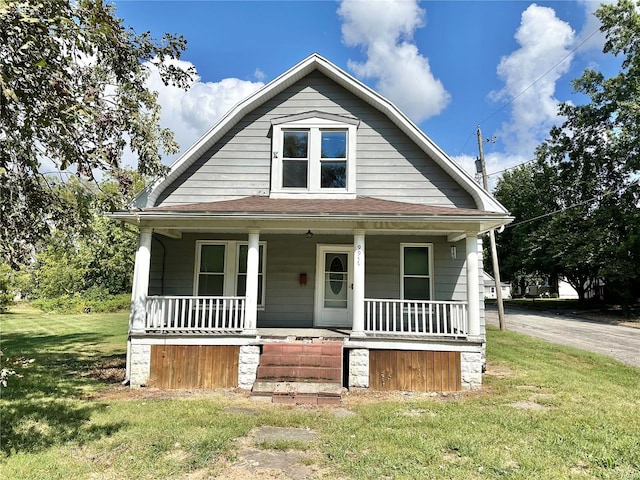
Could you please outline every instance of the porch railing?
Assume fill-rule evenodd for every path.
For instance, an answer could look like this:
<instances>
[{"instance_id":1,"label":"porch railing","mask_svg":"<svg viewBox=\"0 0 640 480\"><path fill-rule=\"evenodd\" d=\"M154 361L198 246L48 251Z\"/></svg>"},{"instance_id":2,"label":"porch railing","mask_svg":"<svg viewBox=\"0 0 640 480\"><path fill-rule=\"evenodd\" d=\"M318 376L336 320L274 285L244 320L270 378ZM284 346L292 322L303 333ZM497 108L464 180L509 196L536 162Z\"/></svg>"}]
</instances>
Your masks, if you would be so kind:
<instances>
[{"instance_id":1,"label":"porch railing","mask_svg":"<svg viewBox=\"0 0 640 480\"><path fill-rule=\"evenodd\" d=\"M151 296L147 298L146 309L145 330L149 332L166 333L174 332L187 333L239 333L245 328L245 297L175 296Z\"/></svg>"},{"instance_id":2,"label":"porch railing","mask_svg":"<svg viewBox=\"0 0 640 480\"><path fill-rule=\"evenodd\" d=\"M468 330L467 307L466 302L447 301L431 301L380 299L365 299L365 333L372 334L445 336L466 337Z\"/></svg>"}]
</instances>

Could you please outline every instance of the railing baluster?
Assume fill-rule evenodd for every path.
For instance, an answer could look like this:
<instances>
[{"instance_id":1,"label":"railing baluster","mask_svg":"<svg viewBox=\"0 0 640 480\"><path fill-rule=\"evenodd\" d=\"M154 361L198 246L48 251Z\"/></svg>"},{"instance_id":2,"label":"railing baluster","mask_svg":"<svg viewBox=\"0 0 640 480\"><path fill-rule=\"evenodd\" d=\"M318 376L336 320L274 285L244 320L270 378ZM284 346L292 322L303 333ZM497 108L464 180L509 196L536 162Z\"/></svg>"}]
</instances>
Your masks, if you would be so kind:
<instances>
[{"instance_id":1,"label":"railing baluster","mask_svg":"<svg viewBox=\"0 0 640 480\"><path fill-rule=\"evenodd\" d=\"M246 328L246 301L245 297L191 296L153 296L147 298L145 306L145 330L163 333L174 332L240 332ZM386 299L365 299L365 331L373 333L430 336L446 336L465 337L468 331L468 312L466 302L454 301L433 301Z\"/></svg>"}]
</instances>

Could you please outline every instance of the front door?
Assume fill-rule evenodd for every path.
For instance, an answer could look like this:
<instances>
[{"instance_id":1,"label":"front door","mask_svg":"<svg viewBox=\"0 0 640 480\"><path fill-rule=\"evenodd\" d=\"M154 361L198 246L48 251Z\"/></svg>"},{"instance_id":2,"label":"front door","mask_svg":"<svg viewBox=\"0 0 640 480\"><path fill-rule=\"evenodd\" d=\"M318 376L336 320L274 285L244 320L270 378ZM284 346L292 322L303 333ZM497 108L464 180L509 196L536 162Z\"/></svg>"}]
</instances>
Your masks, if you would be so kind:
<instances>
[{"instance_id":1,"label":"front door","mask_svg":"<svg viewBox=\"0 0 640 480\"><path fill-rule=\"evenodd\" d=\"M319 327L341 327L352 328L352 301L353 297L352 258L353 247L349 245L318 245L317 249L316 280L316 292L315 325Z\"/></svg>"}]
</instances>

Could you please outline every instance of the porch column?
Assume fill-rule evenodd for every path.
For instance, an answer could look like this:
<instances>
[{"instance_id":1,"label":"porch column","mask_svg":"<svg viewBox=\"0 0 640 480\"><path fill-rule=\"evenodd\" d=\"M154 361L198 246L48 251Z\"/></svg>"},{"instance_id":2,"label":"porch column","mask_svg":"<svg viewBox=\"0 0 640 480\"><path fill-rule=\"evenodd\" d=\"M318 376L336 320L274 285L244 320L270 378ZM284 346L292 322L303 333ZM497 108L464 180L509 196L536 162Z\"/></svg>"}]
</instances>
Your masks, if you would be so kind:
<instances>
[{"instance_id":1,"label":"porch column","mask_svg":"<svg viewBox=\"0 0 640 480\"><path fill-rule=\"evenodd\" d=\"M132 290L130 321L130 332L143 332L145 327L146 307L146 301L148 294L150 266L150 260L152 236L152 229L147 227L142 227L139 232L138 247L135 258L133 283Z\"/></svg>"},{"instance_id":2,"label":"porch column","mask_svg":"<svg viewBox=\"0 0 640 480\"><path fill-rule=\"evenodd\" d=\"M467 285L467 295L468 331L468 336L479 336L480 334L479 280L478 255L478 238L476 232L467 232L466 239L466 263Z\"/></svg>"},{"instance_id":3,"label":"porch column","mask_svg":"<svg viewBox=\"0 0 640 480\"><path fill-rule=\"evenodd\" d=\"M353 306L352 337L364 337L365 317L365 308L364 304L365 292L365 230L354 230L354 254L353 261L354 265L353 272Z\"/></svg>"},{"instance_id":4,"label":"porch column","mask_svg":"<svg viewBox=\"0 0 640 480\"><path fill-rule=\"evenodd\" d=\"M251 334L257 334L257 321L258 289L259 259L259 230L252 228L249 232L248 241L247 264L245 314L245 326L244 333Z\"/></svg>"}]
</instances>

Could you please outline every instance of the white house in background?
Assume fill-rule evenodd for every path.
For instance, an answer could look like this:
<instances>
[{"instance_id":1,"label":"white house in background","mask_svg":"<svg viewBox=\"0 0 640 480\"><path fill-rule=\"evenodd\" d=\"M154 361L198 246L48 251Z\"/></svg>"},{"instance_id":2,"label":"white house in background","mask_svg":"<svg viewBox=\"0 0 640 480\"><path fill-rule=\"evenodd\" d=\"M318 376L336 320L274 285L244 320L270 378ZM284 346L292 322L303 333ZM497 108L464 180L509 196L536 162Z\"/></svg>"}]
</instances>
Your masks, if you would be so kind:
<instances>
[{"instance_id":1,"label":"white house in background","mask_svg":"<svg viewBox=\"0 0 640 480\"><path fill-rule=\"evenodd\" d=\"M484 299L496 299L497 297L495 281L494 277L493 277L485 271L483 272L484 294ZM501 286L502 298L511 298L511 285L507 282L501 282Z\"/></svg>"},{"instance_id":2,"label":"white house in background","mask_svg":"<svg viewBox=\"0 0 640 480\"><path fill-rule=\"evenodd\" d=\"M481 234L512 221L506 209L482 188L388 100L315 53L237 105L173 164L169 173L140 195L131 209L110 215L139 228L139 246L136 258L128 346L127 377L132 386L155 385L171 388L237 387L271 395L280 401L294 401L312 382L350 388L417 390L454 390L480 387L485 339ZM314 390L319 403L329 398L322 386Z\"/></svg>"},{"instance_id":3,"label":"white house in background","mask_svg":"<svg viewBox=\"0 0 640 480\"><path fill-rule=\"evenodd\" d=\"M558 298L563 299L578 299L579 297L577 291L564 279L560 278L558 281Z\"/></svg>"}]
</instances>

